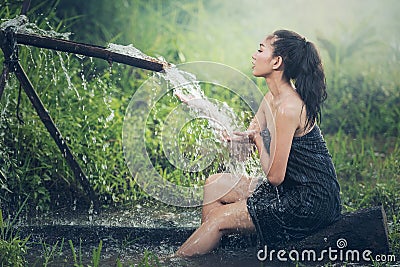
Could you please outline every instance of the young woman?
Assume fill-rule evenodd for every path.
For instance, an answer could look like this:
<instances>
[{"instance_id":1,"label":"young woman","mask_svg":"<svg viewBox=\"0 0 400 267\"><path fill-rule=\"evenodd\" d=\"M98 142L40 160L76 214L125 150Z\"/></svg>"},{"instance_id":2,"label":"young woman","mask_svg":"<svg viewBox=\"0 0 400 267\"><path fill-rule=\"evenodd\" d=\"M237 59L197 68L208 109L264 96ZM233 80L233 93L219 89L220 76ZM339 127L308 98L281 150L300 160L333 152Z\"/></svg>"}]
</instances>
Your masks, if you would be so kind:
<instances>
[{"instance_id":1,"label":"young woman","mask_svg":"<svg viewBox=\"0 0 400 267\"><path fill-rule=\"evenodd\" d=\"M285 30L279 30L268 36L261 42L258 50L253 56L253 76L265 78L269 91L265 96L261 105L248 130L244 133L237 133L238 138L248 137L256 146L260 157L260 162L266 177L254 185L254 179L247 177L239 178L227 173L211 175L206 181L202 214L202 224L177 251L178 256L193 256L207 253L217 247L223 234L238 231L256 231L263 246L302 238L330 224L339 218L341 211L340 190L332 160L317 124L321 115L321 104L326 98L326 89L325 78L320 58L315 46L297 33ZM230 139L233 143L237 138Z\"/></svg>"}]
</instances>

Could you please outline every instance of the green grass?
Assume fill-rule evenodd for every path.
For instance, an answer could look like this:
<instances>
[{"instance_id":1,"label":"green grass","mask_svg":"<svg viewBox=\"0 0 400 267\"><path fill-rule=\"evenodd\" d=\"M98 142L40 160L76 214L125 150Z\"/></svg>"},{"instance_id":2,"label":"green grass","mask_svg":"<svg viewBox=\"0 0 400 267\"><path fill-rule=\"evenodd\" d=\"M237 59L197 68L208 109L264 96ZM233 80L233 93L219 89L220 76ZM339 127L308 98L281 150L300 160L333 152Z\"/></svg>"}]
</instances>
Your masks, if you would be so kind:
<instances>
[{"instance_id":1,"label":"green grass","mask_svg":"<svg viewBox=\"0 0 400 267\"><path fill-rule=\"evenodd\" d=\"M369 138L362 139L340 134L333 136L327 136L326 139L334 160L337 170L338 179L341 186L341 195L344 211L351 212L363 208L379 205L383 205L386 213L389 224L389 238L392 251L398 256L400 252L400 238L399 234L400 224L400 164L399 160L400 156L400 147L399 141L394 139L389 143L383 143L388 148L383 148L381 143L375 139Z\"/></svg>"},{"instance_id":2,"label":"green grass","mask_svg":"<svg viewBox=\"0 0 400 267\"><path fill-rule=\"evenodd\" d=\"M337 170L344 210L349 211L382 204L388 216L390 242L394 254L400 255L400 139L400 114L399 51L394 48L387 54L382 53L382 60L388 63L390 70L357 57L355 43L344 43L326 37L321 43L322 51L331 49L324 61L327 67L328 99L324 107L321 128L324 133ZM121 136L124 116L131 96L152 73L113 63L111 68L103 61L26 47L20 47L20 61L45 105L88 177L91 184L105 206L127 204L145 200L149 197L136 183L131 176L124 160ZM75 202L87 208L80 187L55 144L35 113L26 95L22 92L19 113L24 122L20 123L16 116L19 85L12 75L0 102L0 202L5 214L14 214L28 196L31 212L39 213L64 206L71 206ZM111 29L103 28L91 35L90 27L99 26L99 21L89 24L89 29L82 27L79 36L87 36L87 41L97 43L119 40L126 43L130 40L150 55L162 55L169 61L175 63L196 59L195 49L210 49L207 37L194 44L190 40L194 39L199 22L209 19L208 8L217 8L198 0L180 5L175 1L167 2L151 1L131 1L136 8L125 22L131 29L125 38L113 35ZM201 184L208 175L221 170L221 163L217 158L209 168L200 173L191 173L176 169L162 154L161 140L154 133L161 130L169 111L177 104L176 100L165 99L158 104L146 123L146 147L154 167L165 179L180 185ZM82 18L66 17L62 22L52 9L40 17L35 11L47 8L40 6L33 7L28 15L43 29L51 27L62 32L69 31L63 25L80 25ZM192 148L203 133L205 139L208 135L201 131L204 121L191 124L193 135L183 133L182 149ZM19 12L20 5L9 3L0 7L0 17L13 19ZM12 248L15 253L23 253L24 241L17 239L2 240L2 249ZM371 38L361 30L357 36L364 47L357 47L363 51L381 48L375 44L369 45ZM232 96L220 90L215 97L223 101L233 100ZM216 52L209 57L219 60L230 55ZM109 12L124 8L113 2ZM264 82L259 79L255 82L266 91ZM128 15L124 17L115 16L115 21L121 23ZM108 2L93 6L101 10ZM61 61L68 70L68 78L64 72ZM94 254L99 259L101 247ZM225 48L234 42L224 43ZM148 260L154 260L151 255L147 255ZM78 254L75 262L80 264Z\"/></svg>"},{"instance_id":3,"label":"green grass","mask_svg":"<svg viewBox=\"0 0 400 267\"><path fill-rule=\"evenodd\" d=\"M28 248L27 243L29 238L21 239L18 234L15 230L16 221L24 206L25 207L26 199L23 204L16 214L14 218L5 220L3 217L2 209L0 209L0 266L11 266L20 267L25 266L26 262L25 258Z\"/></svg>"}]
</instances>

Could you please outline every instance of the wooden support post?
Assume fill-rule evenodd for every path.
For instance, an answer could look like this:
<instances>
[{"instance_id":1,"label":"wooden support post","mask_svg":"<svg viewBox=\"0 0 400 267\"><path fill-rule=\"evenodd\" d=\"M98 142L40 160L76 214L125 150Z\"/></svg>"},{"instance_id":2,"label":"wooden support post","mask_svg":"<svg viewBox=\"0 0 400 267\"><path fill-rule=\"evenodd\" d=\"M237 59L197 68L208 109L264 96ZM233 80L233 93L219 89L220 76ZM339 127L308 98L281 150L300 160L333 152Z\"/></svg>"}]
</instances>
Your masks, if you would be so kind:
<instances>
[{"instance_id":1,"label":"wooden support post","mask_svg":"<svg viewBox=\"0 0 400 267\"><path fill-rule=\"evenodd\" d=\"M0 101L2 97L2 95L3 93L6 85L9 72L9 66L8 64L4 64L3 70L0 78Z\"/></svg>"},{"instance_id":2,"label":"wooden support post","mask_svg":"<svg viewBox=\"0 0 400 267\"><path fill-rule=\"evenodd\" d=\"M29 9L31 0L24 0L21 10L21 15L26 15Z\"/></svg>"},{"instance_id":3,"label":"wooden support post","mask_svg":"<svg viewBox=\"0 0 400 267\"><path fill-rule=\"evenodd\" d=\"M13 26L0 30L0 45L5 57L4 68L0 80L0 100L4 90L9 72L14 72L24 90L35 109L41 120L59 148L63 156L72 170L76 178L80 183L83 189L92 202L96 211L99 207L99 201L86 176L70 150L66 142L47 111L28 78L18 60L18 51L17 44L21 44L44 48L98 58L106 60L111 63L116 62L136 67L153 71L162 71L164 67L169 65L168 63L159 61L151 57L145 58L139 58L118 53L108 50L104 47L74 42L72 41L43 36L20 33L15 32L18 30ZM22 15L26 14L30 4L30 0L25 0L21 12Z\"/></svg>"},{"instance_id":4,"label":"wooden support post","mask_svg":"<svg viewBox=\"0 0 400 267\"><path fill-rule=\"evenodd\" d=\"M0 86L5 85L8 71L13 71L36 111L46 128L56 143L66 161L72 170L76 178L80 183L87 196L93 204L93 209L98 210L100 206L99 201L86 176L70 150L66 141L62 136L36 92L18 60L18 51L15 40L15 33L11 30L7 29L0 32L1 48L3 51L5 59L5 65L1 79ZM2 86L0 88L3 92ZM2 80L4 75L4 81Z\"/></svg>"},{"instance_id":5,"label":"wooden support post","mask_svg":"<svg viewBox=\"0 0 400 267\"><path fill-rule=\"evenodd\" d=\"M75 176L78 180L83 188L88 197L93 203L95 209L98 210L99 206L99 201L86 176L70 150L66 141L63 137L50 116L25 73L19 62L15 65L15 70L14 72L21 85L28 97L40 118L43 123L60 150L63 156L72 170Z\"/></svg>"}]
</instances>

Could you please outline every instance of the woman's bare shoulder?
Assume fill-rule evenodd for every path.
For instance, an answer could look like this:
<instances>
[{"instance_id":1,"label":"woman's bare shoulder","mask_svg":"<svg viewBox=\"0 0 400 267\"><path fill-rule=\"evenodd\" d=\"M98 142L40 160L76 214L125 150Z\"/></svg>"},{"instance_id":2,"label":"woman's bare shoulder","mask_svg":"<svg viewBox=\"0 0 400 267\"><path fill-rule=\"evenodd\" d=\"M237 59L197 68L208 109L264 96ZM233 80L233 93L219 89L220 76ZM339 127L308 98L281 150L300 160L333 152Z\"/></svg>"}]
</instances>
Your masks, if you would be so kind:
<instances>
[{"instance_id":1,"label":"woman's bare shoulder","mask_svg":"<svg viewBox=\"0 0 400 267\"><path fill-rule=\"evenodd\" d=\"M296 116L298 117L301 113L304 106L304 103L300 98L293 95L292 95L282 99L278 107L278 112L287 114L290 116Z\"/></svg>"}]
</instances>

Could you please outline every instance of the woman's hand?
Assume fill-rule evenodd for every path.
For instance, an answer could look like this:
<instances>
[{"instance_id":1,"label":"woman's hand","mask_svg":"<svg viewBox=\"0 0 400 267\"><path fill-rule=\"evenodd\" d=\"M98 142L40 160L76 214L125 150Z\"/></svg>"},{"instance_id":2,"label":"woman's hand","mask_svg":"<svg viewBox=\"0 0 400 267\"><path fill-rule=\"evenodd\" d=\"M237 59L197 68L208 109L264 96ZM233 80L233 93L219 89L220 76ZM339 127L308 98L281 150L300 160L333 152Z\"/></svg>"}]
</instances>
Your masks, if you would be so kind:
<instances>
[{"instance_id":1,"label":"woman's hand","mask_svg":"<svg viewBox=\"0 0 400 267\"><path fill-rule=\"evenodd\" d=\"M246 130L248 131L238 132L234 132L232 133L236 136L227 136L226 140L229 141L233 142L248 143L255 143L255 138L256 136L259 132L255 130Z\"/></svg>"},{"instance_id":2,"label":"woman's hand","mask_svg":"<svg viewBox=\"0 0 400 267\"><path fill-rule=\"evenodd\" d=\"M254 145L254 137L257 133L257 131L249 130L248 131L240 132L233 132L234 136L230 135L224 134L224 140L228 142L229 144L230 156L240 161L244 161L251 155L254 150L253 143Z\"/></svg>"}]
</instances>

